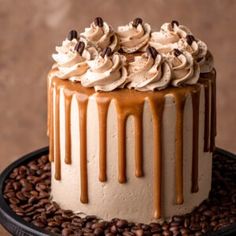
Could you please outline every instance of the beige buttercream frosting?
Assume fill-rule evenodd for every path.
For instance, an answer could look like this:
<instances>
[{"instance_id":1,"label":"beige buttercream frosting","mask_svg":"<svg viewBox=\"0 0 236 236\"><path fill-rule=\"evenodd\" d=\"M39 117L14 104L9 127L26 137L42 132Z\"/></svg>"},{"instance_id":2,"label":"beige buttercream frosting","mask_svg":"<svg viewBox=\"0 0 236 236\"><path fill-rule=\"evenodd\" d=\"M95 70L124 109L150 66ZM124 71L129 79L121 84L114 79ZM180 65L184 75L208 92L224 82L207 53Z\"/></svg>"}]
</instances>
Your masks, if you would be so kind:
<instances>
[{"instance_id":1,"label":"beige buttercream frosting","mask_svg":"<svg viewBox=\"0 0 236 236\"><path fill-rule=\"evenodd\" d=\"M52 56L56 63L52 67L57 69L52 74L62 79L68 79L74 81L81 81L81 84L86 87L94 87L96 91L111 91L115 89L124 87L141 91L154 90L160 90L172 85L176 87L186 84L193 84L197 83L201 73L207 73L212 71L213 67L213 58L205 43L193 36L192 32L186 27L179 24L176 20L169 23L164 23L158 32L152 32L149 24L144 23L142 19L138 18L124 26L119 26L116 33L101 17L97 17L91 25L82 33L77 38L77 32L74 30L70 31L67 39L63 41L62 45L56 48L57 53ZM145 52L151 47L156 49L158 55L154 58L151 54ZM84 42L84 49L79 53L75 48L79 42ZM134 54L134 60L125 62L125 54ZM105 55L101 56L101 53L108 48L113 55ZM136 52L139 56L135 56Z\"/></svg>"}]
</instances>

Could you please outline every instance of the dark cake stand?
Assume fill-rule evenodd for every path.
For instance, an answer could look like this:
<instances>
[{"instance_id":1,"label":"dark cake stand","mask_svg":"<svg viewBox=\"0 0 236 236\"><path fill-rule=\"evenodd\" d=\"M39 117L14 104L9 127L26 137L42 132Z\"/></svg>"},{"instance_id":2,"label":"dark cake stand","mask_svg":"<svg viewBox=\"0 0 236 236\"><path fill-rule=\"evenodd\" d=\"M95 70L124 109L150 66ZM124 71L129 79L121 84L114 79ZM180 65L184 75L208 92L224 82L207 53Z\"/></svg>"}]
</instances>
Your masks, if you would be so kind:
<instances>
[{"instance_id":1,"label":"dark cake stand","mask_svg":"<svg viewBox=\"0 0 236 236\"><path fill-rule=\"evenodd\" d=\"M20 236L36 236L59 235L57 234L50 233L42 228L37 227L34 225L23 220L23 218L15 214L6 201L3 196L5 181L13 171L14 169L31 161L39 159L42 156L48 154L48 147L43 148L28 154L20 158L16 161L10 165L1 173L0 178L0 222L5 229L13 235ZM207 235L215 236L226 235L236 235L236 223L234 223L229 226L219 230L211 233L207 233ZM216 148L214 155L218 155L234 160L236 164L236 155L233 154L221 149ZM233 169L228 171L234 171Z\"/></svg>"}]
</instances>

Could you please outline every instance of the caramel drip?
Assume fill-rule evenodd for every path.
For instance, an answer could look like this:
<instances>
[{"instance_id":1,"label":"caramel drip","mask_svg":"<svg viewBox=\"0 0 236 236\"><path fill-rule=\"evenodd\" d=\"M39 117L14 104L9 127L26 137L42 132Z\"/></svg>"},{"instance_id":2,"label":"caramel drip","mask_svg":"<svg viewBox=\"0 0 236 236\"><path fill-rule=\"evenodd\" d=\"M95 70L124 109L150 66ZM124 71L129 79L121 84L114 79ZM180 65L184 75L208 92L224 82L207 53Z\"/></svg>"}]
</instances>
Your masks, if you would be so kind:
<instances>
[{"instance_id":1,"label":"caramel drip","mask_svg":"<svg viewBox=\"0 0 236 236\"><path fill-rule=\"evenodd\" d=\"M66 90L64 90L65 106L65 163L67 164L71 164L71 107L72 95Z\"/></svg>"},{"instance_id":2,"label":"caramel drip","mask_svg":"<svg viewBox=\"0 0 236 236\"><path fill-rule=\"evenodd\" d=\"M97 100L98 109L99 129L99 179L102 183L103 182L107 181L107 159L106 161L107 155L107 115L110 102L110 100L108 99L103 99L98 97Z\"/></svg>"},{"instance_id":3,"label":"caramel drip","mask_svg":"<svg viewBox=\"0 0 236 236\"><path fill-rule=\"evenodd\" d=\"M80 140L80 167L81 187L81 192L80 201L83 203L88 203L88 185L87 166L87 109L88 97L83 95L77 94L77 98L79 113L79 126L80 132L79 130Z\"/></svg>"},{"instance_id":4,"label":"caramel drip","mask_svg":"<svg viewBox=\"0 0 236 236\"><path fill-rule=\"evenodd\" d=\"M118 179L120 183L124 183L127 181L126 174L126 123L127 119L130 115L134 117L135 135L135 177L141 177L144 175L143 170L143 159L142 154L143 156L142 145L142 123L143 111L144 97L132 96L133 91L127 91L131 95L130 99L125 99L126 97L125 93L127 93L124 89L123 91L115 92L112 95L114 99L117 112L118 134Z\"/></svg>"},{"instance_id":5,"label":"caramel drip","mask_svg":"<svg viewBox=\"0 0 236 236\"><path fill-rule=\"evenodd\" d=\"M183 130L184 108L186 99L185 94L177 93L179 94L174 94L176 105L176 165L175 163L176 169L176 203L178 204L182 204L184 200L183 195Z\"/></svg>"},{"instance_id":6,"label":"caramel drip","mask_svg":"<svg viewBox=\"0 0 236 236\"><path fill-rule=\"evenodd\" d=\"M48 92L48 127L49 145L49 159L50 161L54 161L54 110L53 93L53 89L52 85L49 85Z\"/></svg>"},{"instance_id":7,"label":"caramel drip","mask_svg":"<svg viewBox=\"0 0 236 236\"><path fill-rule=\"evenodd\" d=\"M56 92L56 96L55 113L55 127L54 132L55 130L55 154L54 152L55 158L55 178L56 180L60 180L61 178L61 168L60 145L60 114L59 110L60 106L60 87L57 87L55 88Z\"/></svg>"},{"instance_id":8,"label":"caramel drip","mask_svg":"<svg viewBox=\"0 0 236 236\"><path fill-rule=\"evenodd\" d=\"M142 177L144 176L143 167L143 147L142 140L143 134L142 134L143 129L142 124L142 112L140 113L139 111L139 114L134 116L135 120L135 176L138 177Z\"/></svg>"},{"instance_id":9,"label":"caramel drip","mask_svg":"<svg viewBox=\"0 0 236 236\"><path fill-rule=\"evenodd\" d=\"M210 147L210 151L213 152L215 147L216 128L216 78L215 75L212 79L212 89L211 106L211 130Z\"/></svg>"},{"instance_id":10,"label":"caramel drip","mask_svg":"<svg viewBox=\"0 0 236 236\"><path fill-rule=\"evenodd\" d=\"M123 114L120 113L122 112L118 112L118 179L120 183L125 183L127 179L126 176L126 124L127 116Z\"/></svg>"},{"instance_id":11,"label":"caramel drip","mask_svg":"<svg viewBox=\"0 0 236 236\"><path fill-rule=\"evenodd\" d=\"M157 219L161 218L161 191L162 171L161 173L162 166L162 162L161 158L162 154L161 130L162 126L161 127L165 99L163 98L165 97L160 96L159 98L153 99L155 98L150 98L150 104L152 112L153 118L153 130L154 146L153 144L154 149L153 154L154 152L153 160L154 170L153 175L154 179L153 184L154 182L153 190L154 188L154 212L153 216Z\"/></svg>"},{"instance_id":12,"label":"caramel drip","mask_svg":"<svg viewBox=\"0 0 236 236\"><path fill-rule=\"evenodd\" d=\"M192 145L193 143L192 152L192 183L191 192L194 193L198 192L199 187L198 186L198 152L199 134L199 114L200 96L200 86L197 87L195 91L192 91L191 96L192 100L193 116L193 138Z\"/></svg>"}]
</instances>

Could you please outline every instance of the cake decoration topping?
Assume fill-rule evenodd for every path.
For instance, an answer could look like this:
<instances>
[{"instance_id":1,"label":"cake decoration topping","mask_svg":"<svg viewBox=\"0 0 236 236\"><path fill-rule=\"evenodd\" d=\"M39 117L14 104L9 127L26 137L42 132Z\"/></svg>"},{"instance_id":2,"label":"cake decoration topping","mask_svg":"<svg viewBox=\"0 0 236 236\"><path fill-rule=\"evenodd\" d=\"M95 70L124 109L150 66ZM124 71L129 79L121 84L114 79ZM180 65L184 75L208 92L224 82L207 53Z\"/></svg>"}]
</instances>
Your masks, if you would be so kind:
<instances>
[{"instance_id":1,"label":"cake decoration topping","mask_svg":"<svg viewBox=\"0 0 236 236\"><path fill-rule=\"evenodd\" d=\"M136 18L133 22L131 22L127 25L118 27L117 32L118 36L119 36L121 48L124 52L129 53L133 53L137 51L145 51L145 45L146 47L150 38L151 28L149 24L145 23L143 24L141 19L140 18Z\"/></svg>"},{"instance_id":2,"label":"cake decoration topping","mask_svg":"<svg viewBox=\"0 0 236 236\"><path fill-rule=\"evenodd\" d=\"M174 55L177 57L183 53L178 49L176 47L174 50Z\"/></svg>"},{"instance_id":3,"label":"cake decoration topping","mask_svg":"<svg viewBox=\"0 0 236 236\"><path fill-rule=\"evenodd\" d=\"M82 57L82 54L85 48L85 43L81 41L80 42L76 44L75 49Z\"/></svg>"},{"instance_id":4,"label":"cake decoration topping","mask_svg":"<svg viewBox=\"0 0 236 236\"><path fill-rule=\"evenodd\" d=\"M135 18L133 21L132 25L134 26L132 27L138 28L136 27L140 24L142 24L143 20L141 18Z\"/></svg>"},{"instance_id":5,"label":"cake decoration topping","mask_svg":"<svg viewBox=\"0 0 236 236\"><path fill-rule=\"evenodd\" d=\"M57 62L52 68L57 68L58 71L52 75L65 79L81 81L81 76L86 73L85 77L89 76L89 78L83 79L82 85L92 87L94 86L96 90L108 91L112 88L119 88L124 87L133 88L138 90L150 88L150 90L159 89L163 89L169 84L173 86L181 86L184 84L193 84L197 83L201 73L207 73L212 71L213 67L213 58L204 42L196 38L188 28L180 24L175 20L169 23L164 23L161 27L159 31L152 32L149 24L144 23L142 19L138 17L124 26L119 26L116 33L101 17L97 17L85 31L79 35L76 30L71 30L66 38L63 42L61 47L56 47L57 54L53 54L53 59ZM105 80L102 79L95 82L90 81L91 75L95 76L97 70L94 65L98 65L105 68L104 75L99 74L99 78L113 78L109 82L109 86L105 85ZM157 83L165 75L167 79L169 75L169 68L171 71L171 81L165 80L165 85ZM147 77L143 78L146 82L145 86L137 85L138 78L140 74ZM112 80L119 77L122 78L123 83L119 84L121 80L120 78L114 87L110 85ZM135 57L134 62L130 62L129 57L132 61L133 55L127 55L127 54L139 53L139 57ZM117 73L117 67L123 73ZM127 64L124 59L126 56L128 60ZM132 70L136 67L137 71ZM83 70L79 67L83 66ZM86 72L89 67L88 74ZM142 74L140 70L144 70Z\"/></svg>"},{"instance_id":6,"label":"cake decoration topping","mask_svg":"<svg viewBox=\"0 0 236 236\"><path fill-rule=\"evenodd\" d=\"M193 42L194 40L195 42L195 39L193 35L187 35L186 38L187 43L191 46Z\"/></svg>"},{"instance_id":7,"label":"cake decoration topping","mask_svg":"<svg viewBox=\"0 0 236 236\"><path fill-rule=\"evenodd\" d=\"M80 35L83 37L90 43L96 47L98 51L102 51L104 49L109 46L112 50L113 51L117 50L119 45L119 42L117 36L111 27L106 22L105 23L101 17L97 17L93 23L91 24L89 28L85 28L85 31Z\"/></svg>"},{"instance_id":8,"label":"cake decoration topping","mask_svg":"<svg viewBox=\"0 0 236 236\"><path fill-rule=\"evenodd\" d=\"M159 90L166 88L170 82L171 78L171 69L169 64L165 60L154 48L150 47L149 47L147 51L148 53L135 57L134 62L131 62L129 66L128 88L133 88L140 91L152 91L156 89Z\"/></svg>"},{"instance_id":9,"label":"cake decoration topping","mask_svg":"<svg viewBox=\"0 0 236 236\"><path fill-rule=\"evenodd\" d=\"M169 53L166 57L166 58L171 65L172 71L172 75L171 84L176 87L182 86L182 85L186 84L191 85L197 83L198 79L199 79L200 71L199 65L194 60L191 54L187 52L182 52L182 53L177 49L173 50L175 51Z\"/></svg>"},{"instance_id":10,"label":"cake decoration topping","mask_svg":"<svg viewBox=\"0 0 236 236\"><path fill-rule=\"evenodd\" d=\"M81 77L81 84L85 87L94 87L96 91L111 91L117 88L122 88L125 81L126 81L127 75L127 71L125 67L124 66L125 60L124 56L121 55L117 53L115 53L110 57L106 54L105 54L103 58L100 54L93 60L88 61L89 68L87 72L83 75ZM110 52L110 49L106 49L106 53Z\"/></svg>"},{"instance_id":11,"label":"cake decoration topping","mask_svg":"<svg viewBox=\"0 0 236 236\"><path fill-rule=\"evenodd\" d=\"M69 39L67 40L71 40L70 41L74 39L77 39L78 35L76 30L71 30L68 34L67 38Z\"/></svg>"},{"instance_id":12,"label":"cake decoration topping","mask_svg":"<svg viewBox=\"0 0 236 236\"><path fill-rule=\"evenodd\" d=\"M110 47L106 47L108 48L105 48L101 54L102 57L104 58L106 55L109 56L112 54L112 51Z\"/></svg>"},{"instance_id":13,"label":"cake decoration topping","mask_svg":"<svg viewBox=\"0 0 236 236\"><path fill-rule=\"evenodd\" d=\"M100 17L96 17L94 21L94 22L96 26L103 27L103 19Z\"/></svg>"},{"instance_id":14,"label":"cake decoration topping","mask_svg":"<svg viewBox=\"0 0 236 236\"><path fill-rule=\"evenodd\" d=\"M175 25L179 26L179 22L175 20L174 19L171 23L172 28L174 28Z\"/></svg>"},{"instance_id":15,"label":"cake decoration topping","mask_svg":"<svg viewBox=\"0 0 236 236\"><path fill-rule=\"evenodd\" d=\"M158 51L153 47L149 46L147 49L147 53L149 53L153 58L154 60L158 54Z\"/></svg>"}]
</instances>

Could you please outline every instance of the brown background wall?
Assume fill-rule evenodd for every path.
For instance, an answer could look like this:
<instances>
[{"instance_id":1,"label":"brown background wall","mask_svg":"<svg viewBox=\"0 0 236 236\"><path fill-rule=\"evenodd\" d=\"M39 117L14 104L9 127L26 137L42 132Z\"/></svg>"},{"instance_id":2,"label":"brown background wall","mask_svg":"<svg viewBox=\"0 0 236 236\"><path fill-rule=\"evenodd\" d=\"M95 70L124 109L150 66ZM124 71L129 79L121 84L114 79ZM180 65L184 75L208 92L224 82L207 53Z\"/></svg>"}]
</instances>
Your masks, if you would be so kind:
<instances>
[{"instance_id":1,"label":"brown background wall","mask_svg":"<svg viewBox=\"0 0 236 236\"><path fill-rule=\"evenodd\" d=\"M236 52L235 42L236 38L235 22L236 0L174 0L118 0L95 0L91 1L71 0L43 0L39 1L33 0L0 0L0 159L0 171L20 155L41 147L47 145L46 128L46 75L52 63L51 55L55 46L61 42L72 27L81 31L97 16L101 16L107 21L114 26L125 24L137 16L141 17L152 25L153 29L158 29L162 23L175 19L189 27L193 33L207 43L215 58L215 66L217 70L217 89L218 127L217 146L236 152L236 108L235 104L236 96L236 74L235 70L236 62L235 58ZM0 235L8 235L0 231Z\"/></svg>"}]
</instances>

